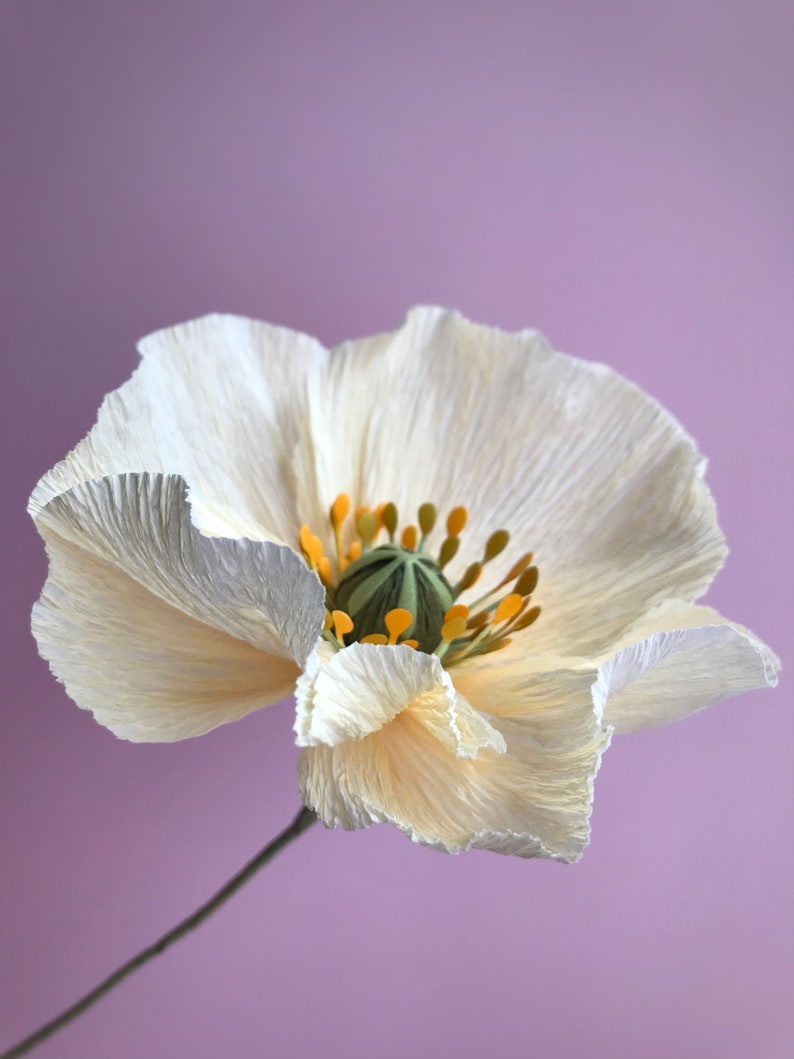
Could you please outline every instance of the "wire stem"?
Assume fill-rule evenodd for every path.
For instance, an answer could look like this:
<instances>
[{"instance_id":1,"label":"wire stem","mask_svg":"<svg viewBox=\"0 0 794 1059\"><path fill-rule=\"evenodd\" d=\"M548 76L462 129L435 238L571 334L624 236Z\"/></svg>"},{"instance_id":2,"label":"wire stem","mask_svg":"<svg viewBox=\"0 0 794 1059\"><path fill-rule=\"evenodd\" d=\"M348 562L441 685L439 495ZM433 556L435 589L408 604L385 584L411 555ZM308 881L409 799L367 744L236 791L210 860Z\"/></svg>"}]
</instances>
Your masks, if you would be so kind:
<instances>
[{"instance_id":1,"label":"wire stem","mask_svg":"<svg viewBox=\"0 0 794 1059\"><path fill-rule=\"evenodd\" d=\"M263 867L316 820L315 814L304 806L291 824L267 845L208 900L154 943L142 950L110 975L97 986L66 1010L9 1050L0 1055L0 1059L14 1059L27 1053L72 1021L112 990L130 975L167 949L206 920L228 900Z\"/></svg>"}]
</instances>

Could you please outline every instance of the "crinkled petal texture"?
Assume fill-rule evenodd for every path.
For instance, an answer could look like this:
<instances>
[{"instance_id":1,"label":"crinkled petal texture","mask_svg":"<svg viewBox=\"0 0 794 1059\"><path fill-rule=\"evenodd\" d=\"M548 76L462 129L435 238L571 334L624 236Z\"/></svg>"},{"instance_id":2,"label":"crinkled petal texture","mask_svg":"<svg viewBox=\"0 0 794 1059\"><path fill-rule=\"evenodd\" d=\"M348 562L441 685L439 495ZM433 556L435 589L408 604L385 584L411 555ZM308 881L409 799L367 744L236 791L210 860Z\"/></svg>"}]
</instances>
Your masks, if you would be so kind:
<instances>
[{"instance_id":1,"label":"crinkled petal texture","mask_svg":"<svg viewBox=\"0 0 794 1059\"><path fill-rule=\"evenodd\" d=\"M464 503L471 515L458 556L448 568L453 579L477 557L492 530L507 527L513 538L499 565L498 577L524 551L533 549L542 574L536 599L545 612L532 632L532 650L581 655L607 651L640 616L671 595L691 602L704 591L726 554L711 497L702 479L704 462L679 424L653 400L604 365L588 363L557 353L533 330L510 334L470 323L454 312L417 308L397 332L342 345L309 381L310 413L305 422L312 432L301 451L310 455L298 479L303 492L301 506L319 527L336 492L349 492L355 505L393 500L409 522L421 502L432 501L443 511ZM440 525L430 545L444 535Z\"/></svg>"},{"instance_id":2,"label":"crinkled petal texture","mask_svg":"<svg viewBox=\"0 0 794 1059\"><path fill-rule=\"evenodd\" d=\"M360 739L377 731L409 707L415 720L429 731L457 757L473 758L482 747L489 747L503 753L505 743L484 717L477 713L456 690L449 675L443 668L438 658L403 645L385 647L356 643L336 654L322 643L310 661L296 688L296 730L298 745L334 745L349 739Z\"/></svg>"},{"instance_id":3,"label":"crinkled petal texture","mask_svg":"<svg viewBox=\"0 0 794 1059\"><path fill-rule=\"evenodd\" d=\"M176 476L128 474L86 482L49 501L36 521L47 545L51 573L33 615L33 629L41 652L75 701L122 737L134 740L174 740L196 735L291 694L295 680L322 628L325 595L318 579L291 549L269 542L204 537L192 523L184 479Z\"/></svg>"},{"instance_id":4,"label":"crinkled petal texture","mask_svg":"<svg viewBox=\"0 0 794 1059\"><path fill-rule=\"evenodd\" d=\"M713 609L671 600L634 625L614 651L596 661L580 658L543 656L526 658L512 650L463 664L454 674L457 686L465 688L473 671L481 691L473 700L480 709L491 709L491 689L510 674L530 680L530 673L550 664L596 674L592 693L606 725L620 733L666 724L681 719L706 706L738 694L776 685L780 663L772 651L747 630L725 619Z\"/></svg>"},{"instance_id":5,"label":"crinkled petal texture","mask_svg":"<svg viewBox=\"0 0 794 1059\"><path fill-rule=\"evenodd\" d=\"M299 762L299 780L304 799L330 827L361 828L377 821L391 821L418 842L453 852L473 847L526 856L546 856L575 861L588 839L593 779L609 737L593 699L594 672L561 671L529 676L513 672L486 686L476 667L454 686L435 658L401 647L356 645L327 660L316 657L298 687L298 741L308 745Z\"/></svg>"},{"instance_id":6,"label":"crinkled petal texture","mask_svg":"<svg viewBox=\"0 0 794 1059\"><path fill-rule=\"evenodd\" d=\"M691 439L662 407L608 368L555 353L534 330L510 334L470 323L455 312L419 307L396 332L344 344L330 352L305 335L242 318L214 315L159 332L141 342L142 363L131 380L106 399L91 434L40 482L30 502L34 518L52 498L84 481L135 470L179 474L189 482L194 521L204 532L296 545L301 523L308 522L333 552L327 509L339 492L350 493L354 507L393 499L409 521L420 503L432 500L442 511L463 503L471 514L461 550L448 569L453 580L479 553L492 530L507 527L513 538L499 565L505 570L521 552L534 548L542 575L536 598L545 613L532 631L532 651L594 656L612 648L639 617L672 596L691 603L707 586L725 555L711 497L702 479L704 464Z\"/></svg>"},{"instance_id":7,"label":"crinkled petal texture","mask_svg":"<svg viewBox=\"0 0 794 1059\"><path fill-rule=\"evenodd\" d=\"M576 658L545 672L519 657L488 656L463 663L453 671L454 683L434 658L404 648L357 645L335 655L320 649L313 655L298 685L296 730L299 744L307 747L299 763L299 778L304 799L328 825L353 829L388 819L419 842L453 852L474 847L525 857L544 856L569 861L577 859L588 841L594 779L612 731L628 731L675 720L717 700L776 682L777 659L759 640L707 608L674 601L632 629L621 649L597 665Z\"/></svg>"},{"instance_id":8,"label":"crinkled petal texture","mask_svg":"<svg viewBox=\"0 0 794 1059\"><path fill-rule=\"evenodd\" d=\"M141 342L142 364L129 382L107 398L90 435L39 483L29 506L50 553L50 576L33 616L41 652L74 699L117 733L129 739L170 740L195 735L289 694L299 673L296 722L302 795L328 825L352 828L389 819L418 841L452 851L478 846L517 855L576 860L587 841L594 775L611 734L672 720L719 698L774 682L777 660L751 633L694 604L720 566L725 552L697 448L675 420L648 396L607 368L555 353L534 330L507 335L439 309L416 309L396 332L345 344L329 353L308 336L237 317L212 316L160 332ZM500 654L463 662L449 674L435 657L400 646L356 644L337 653L321 640L325 591L294 550L305 522L334 554L328 506L343 491L356 507L392 500L408 523L425 500L445 511L463 503L471 514L459 553L446 570L453 583L496 528L512 533L493 580L531 548L542 573L534 598L542 617ZM433 552L443 533L442 519L428 543Z\"/></svg>"},{"instance_id":9,"label":"crinkled petal texture","mask_svg":"<svg viewBox=\"0 0 794 1059\"><path fill-rule=\"evenodd\" d=\"M294 546L302 519L296 507L295 448L305 429L307 377L321 370L329 354L316 340L300 333L235 316L216 314L160 331L144 339L139 346L142 362L131 379L104 400L95 427L73 452L42 479L31 497L30 510L34 518L51 499L83 481L133 471L177 473L190 483L194 520L205 530L232 537L268 538Z\"/></svg>"},{"instance_id":10,"label":"crinkled petal texture","mask_svg":"<svg viewBox=\"0 0 794 1059\"><path fill-rule=\"evenodd\" d=\"M620 733L672 722L723 699L759 688L776 686L780 663L772 651L749 631L728 621L711 608L669 601L631 630L620 650L600 665L598 693L603 699L606 720Z\"/></svg>"}]
</instances>

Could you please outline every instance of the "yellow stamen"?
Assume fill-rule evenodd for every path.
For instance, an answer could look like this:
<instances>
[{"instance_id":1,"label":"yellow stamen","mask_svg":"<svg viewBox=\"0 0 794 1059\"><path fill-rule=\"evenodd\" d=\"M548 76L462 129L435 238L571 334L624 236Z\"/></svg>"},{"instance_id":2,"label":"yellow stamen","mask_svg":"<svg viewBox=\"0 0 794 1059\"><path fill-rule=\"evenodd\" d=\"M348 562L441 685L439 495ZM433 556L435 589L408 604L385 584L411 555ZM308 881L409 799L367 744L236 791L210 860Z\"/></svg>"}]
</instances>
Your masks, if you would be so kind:
<instances>
[{"instance_id":1,"label":"yellow stamen","mask_svg":"<svg viewBox=\"0 0 794 1059\"><path fill-rule=\"evenodd\" d=\"M366 509L356 518L356 530L362 540L365 548L370 546L378 528L376 515L371 511Z\"/></svg>"},{"instance_id":2,"label":"yellow stamen","mask_svg":"<svg viewBox=\"0 0 794 1059\"><path fill-rule=\"evenodd\" d=\"M439 554L438 562L439 568L443 570L446 565L453 559L458 550L460 543L459 537L455 536L451 536L446 538L442 544Z\"/></svg>"},{"instance_id":3,"label":"yellow stamen","mask_svg":"<svg viewBox=\"0 0 794 1059\"><path fill-rule=\"evenodd\" d=\"M456 587L456 595L472 587L478 580L482 572L482 563L476 562L470 565L465 572L461 580Z\"/></svg>"},{"instance_id":4,"label":"yellow stamen","mask_svg":"<svg viewBox=\"0 0 794 1059\"><path fill-rule=\"evenodd\" d=\"M332 587L333 583L332 571L330 559L324 555L321 556L317 571L322 582L327 588Z\"/></svg>"},{"instance_id":5,"label":"yellow stamen","mask_svg":"<svg viewBox=\"0 0 794 1059\"><path fill-rule=\"evenodd\" d=\"M339 610L333 610L332 615L334 626L334 630L337 640L342 644L344 635L352 631L354 627L354 623L350 617L346 612Z\"/></svg>"},{"instance_id":6,"label":"yellow stamen","mask_svg":"<svg viewBox=\"0 0 794 1059\"><path fill-rule=\"evenodd\" d=\"M319 568L323 555L322 543L318 537L313 535L308 526L302 525L300 532L300 541L301 547L310 563L315 570Z\"/></svg>"},{"instance_id":7,"label":"yellow stamen","mask_svg":"<svg viewBox=\"0 0 794 1059\"><path fill-rule=\"evenodd\" d=\"M523 596L528 596L534 591L538 584L539 574L538 568L534 566L529 566L521 575L518 579L515 586L515 592Z\"/></svg>"},{"instance_id":8,"label":"yellow stamen","mask_svg":"<svg viewBox=\"0 0 794 1059\"><path fill-rule=\"evenodd\" d=\"M441 630L441 637L443 642L447 644L465 634L467 627L467 623L465 618L458 616L445 621Z\"/></svg>"},{"instance_id":9,"label":"yellow stamen","mask_svg":"<svg viewBox=\"0 0 794 1059\"><path fill-rule=\"evenodd\" d=\"M526 553L518 560L514 564L506 576L503 583L505 584L519 576L531 563L535 553L530 551Z\"/></svg>"},{"instance_id":10,"label":"yellow stamen","mask_svg":"<svg viewBox=\"0 0 794 1059\"><path fill-rule=\"evenodd\" d=\"M448 667L469 658L501 649L509 644L512 634L533 624L540 616L540 608L532 605L531 595L538 583L538 568L532 564L533 552L527 552L514 562L506 578L468 606L453 601L479 581L484 566L505 550L510 540L507 530L497 530L488 537L481 561L470 564L457 584L452 586L451 605L446 610L434 654ZM400 556L396 541L405 552L423 552L427 535L434 530L437 519L436 506L426 502L418 508L418 525L407 525L398 536L399 517L396 505L391 502L357 508L352 515L356 538L345 546L345 524L351 512L350 495L340 492L330 506L329 519L335 540L336 562L324 555L323 542L306 524L300 527L299 544L307 565L318 574L327 591L329 606L336 596L343 603L342 585L347 584L345 570L374 546L382 529L388 532L391 550L400 562L433 562L437 563L436 575L454 559L460 548L460 536L468 521L468 510L462 506L453 508L446 521L447 534L439 549L437 558ZM395 607L383 617L368 616L362 628L363 610L354 617L343 609L325 610L324 637L338 648L346 647L344 638L356 629L362 643L377 645L405 645L418 650L420 641L413 639L400 640L424 614L417 615L407 608ZM374 622L383 622L388 633L366 631ZM507 585L513 586L503 598L498 598Z\"/></svg>"},{"instance_id":11,"label":"yellow stamen","mask_svg":"<svg viewBox=\"0 0 794 1059\"><path fill-rule=\"evenodd\" d=\"M528 552L514 563L507 575L494 588L491 592L496 592L520 576L530 564L533 558L533 552Z\"/></svg>"},{"instance_id":12,"label":"yellow stamen","mask_svg":"<svg viewBox=\"0 0 794 1059\"><path fill-rule=\"evenodd\" d=\"M312 535L311 544L310 558L315 568L319 570L324 557L323 552L322 543L319 537Z\"/></svg>"},{"instance_id":13,"label":"yellow stamen","mask_svg":"<svg viewBox=\"0 0 794 1059\"><path fill-rule=\"evenodd\" d=\"M375 509L374 513L376 521L376 534L384 527L383 514L386 507L386 503L380 503Z\"/></svg>"},{"instance_id":14,"label":"yellow stamen","mask_svg":"<svg viewBox=\"0 0 794 1059\"><path fill-rule=\"evenodd\" d=\"M381 516L383 524L389 534L390 540L394 540L394 536L398 523L398 513L395 503L389 502L383 506Z\"/></svg>"},{"instance_id":15,"label":"yellow stamen","mask_svg":"<svg viewBox=\"0 0 794 1059\"><path fill-rule=\"evenodd\" d=\"M349 512L350 508L350 499L347 494L341 493L336 498L331 507L330 513L330 517L332 525L335 529L343 523Z\"/></svg>"},{"instance_id":16,"label":"yellow stamen","mask_svg":"<svg viewBox=\"0 0 794 1059\"><path fill-rule=\"evenodd\" d=\"M503 598L499 603L494 614L494 622L498 624L502 622L507 621L516 616L521 608L523 601L523 597L517 593L511 593Z\"/></svg>"},{"instance_id":17,"label":"yellow stamen","mask_svg":"<svg viewBox=\"0 0 794 1059\"><path fill-rule=\"evenodd\" d=\"M468 520L468 512L465 507L461 506L453 509L450 513L447 520L447 533L450 538L458 537L464 528Z\"/></svg>"},{"instance_id":18,"label":"yellow stamen","mask_svg":"<svg viewBox=\"0 0 794 1059\"><path fill-rule=\"evenodd\" d=\"M510 536L507 530L499 530L492 534L486 543L483 562L489 562L503 551L509 542Z\"/></svg>"},{"instance_id":19,"label":"yellow stamen","mask_svg":"<svg viewBox=\"0 0 794 1059\"><path fill-rule=\"evenodd\" d=\"M512 638L507 638L498 640L483 647L478 653L483 654L491 653L505 648L512 643Z\"/></svg>"},{"instance_id":20,"label":"yellow stamen","mask_svg":"<svg viewBox=\"0 0 794 1059\"><path fill-rule=\"evenodd\" d=\"M410 525L403 530L401 537L401 546L408 550L414 551L416 548L418 540L418 536L416 526Z\"/></svg>"},{"instance_id":21,"label":"yellow stamen","mask_svg":"<svg viewBox=\"0 0 794 1059\"><path fill-rule=\"evenodd\" d=\"M344 548L342 536L342 525L350 510L350 497L343 493L337 496L330 509L330 520L334 531L335 537L338 565L341 572L348 565L344 555Z\"/></svg>"},{"instance_id":22,"label":"yellow stamen","mask_svg":"<svg viewBox=\"0 0 794 1059\"><path fill-rule=\"evenodd\" d=\"M533 607L523 615L510 631L518 631L526 628L535 622L541 613L541 607Z\"/></svg>"},{"instance_id":23,"label":"yellow stamen","mask_svg":"<svg viewBox=\"0 0 794 1059\"><path fill-rule=\"evenodd\" d=\"M423 503L418 510L418 519L423 538L426 537L433 529L435 525L437 517L437 510L434 504L430 503Z\"/></svg>"},{"instance_id":24,"label":"yellow stamen","mask_svg":"<svg viewBox=\"0 0 794 1059\"><path fill-rule=\"evenodd\" d=\"M394 645L397 641L399 636L409 628L413 622L413 616L409 611L403 608L394 608L385 615L384 622L389 633L389 643Z\"/></svg>"}]
</instances>

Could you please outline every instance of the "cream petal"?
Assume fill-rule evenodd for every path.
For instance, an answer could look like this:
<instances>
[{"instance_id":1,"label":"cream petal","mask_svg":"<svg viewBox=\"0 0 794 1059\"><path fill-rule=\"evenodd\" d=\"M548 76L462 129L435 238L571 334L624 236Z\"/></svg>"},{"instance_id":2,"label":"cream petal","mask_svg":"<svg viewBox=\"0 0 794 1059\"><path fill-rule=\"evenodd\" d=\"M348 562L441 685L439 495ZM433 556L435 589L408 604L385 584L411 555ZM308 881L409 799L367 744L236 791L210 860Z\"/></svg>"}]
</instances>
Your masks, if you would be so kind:
<instances>
[{"instance_id":1,"label":"cream petal","mask_svg":"<svg viewBox=\"0 0 794 1059\"><path fill-rule=\"evenodd\" d=\"M712 609L674 601L650 615L626 637L626 646L599 667L598 693L603 699L606 721L622 733L672 722L725 698L759 688L776 685L779 661L771 650L746 629L728 622Z\"/></svg>"},{"instance_id":2,"label":"cream petal","mask_svg":"<svg viewBox=\"0 0 794 1059\"><path fill-rule=\"evenodd\" d=\"M477 713L457 693L448 674L442 667L438 658L403 645L379 645L356 643L339 652L322 642L309 661L296 689L296 715L295 728L298 746L333 746L348 740L361 740L382 728L407 708L420 724L452 754L459 757L472 758L485 746L503 752L503 740L482 715Z\"/></svg>"},{"instance_id":3,"label":"cream petal","mask_svg":"<svg viewBox=\"0 0 794 1059\"><path fill-rule=\"evenodd\" d=\"M453 311L422 307L411 310L398 330L347 342L332 350L325 369L309 379L309 430L301 450L312 455L303 465L301 506L318 524L339 492L350 494L354 507L394 500L405 522L415 521L417 507L424 501L436 502L442 512L461 503L469 505L472 532L466 534L480 548L491 529L493 476L499 469L500 454L486 444L493 466L487 468L490 479L479 476L483 439L504 424L514 392L499 385L504 372L513 371L517 364L541 363L554 355L540 335L530 330L513 335L472 324ZM513 473L502 476L506 491L515 492ZM433 539L440 543L443 533L440 525Z\"/></svg>"},{"instance_id":4,"label":"cream petal","mask_svg":"<svg viewBox=\"0 0 794 1059\"><path fill-rule=\"evenodd\" d=\"M588 840L594 776L609 738L593 699L594 669L587 672L565 671L525 676L524 680L489 681L487 700L483 699L483 686L471 673L458 690L491 714L489 720L506 741L505 754L485 748L473 759L456 758L430 733L410 707L379 730L362 739L305 749L299 763L299 780L304 799L330 827L359 828L377 821L392 821L416 841L452 852L474 847L525 856L547 856L568 861L577 859Z\"/></svg>"},{"instance_id":5,"label":"cream petal","mask_svg":"<svg viewBox=\"0 0 794 1059\"><path fill-rule=\"evenodd\" d=\"M213 315L155 333L139 343L142 362L131 379L104 400L95 427L73 452L42 479L31 498L30 509L34 518L53 497L84 481L131 471L179 473L189 481L196 520L205 529L202 517L207 509L207 530L225 536L248 536L295 544L302 517L297 507L293 454L306 415L306 379L324 363L328 352L314 339L293 331L230 315Z\"/></svg>"},{"instance_id":6,"label":"cream petal","mask_svg":"<svg viewBox=\"0 0 794 1059\"><path fill-rule=\"evenodd\" d=\"M411 716L454 756L461 759L474 759L484 747L502 755L506 750L506 745L503 737L484 714L474 708L454 687L447 673L442 671L444 679L437 684L435 688L421 694L410 703Z\"/></svg>"},{"instance_id":7,"label":"cream petal","mask_svg":"<svg viewBox=\"0 0 794 1059\"><path fill-rule=\"evenodd\" d=\"M49 547L55 541L116 567L169 606L272 655L291 659L303 666L320 633L324 616L324 591L317 577L291 549L269 542L212 538L202 535L191 522L186 483L181 477L150 474L128 474L86 482L53 499L40 513L36 523Z\"/></svg>"},{"instance_id":8,"label":"cream petal","mask_svg":"<svg viewBox=\"0 0 794 1059\"><path fill-rule=\"evenodd\" d=\"M328 366L309 380L311 462L303 465L301 507L319 522L338 491L349 493L355 505L394 500L405 523L414 519L418 504L431 499L443 512L460 503L469 507L470 519L459 554L448 569L453 580L478 555L491 531L504 527L514 535L494 569L497 579L524 550L534 549L542 575L536 599L545 612L531 632L531 649L578 655L605 649L642 613L671 595L694 600L707 586L726 554L711 497L703 481L704 462L678 423L657 403L608 368L555 353L534 330L510 334L472 324L453 312L416 308L397 332L346 344L332 351ZM443 519L431 543L437 544L443 534Z\"/></svg>"},{"instance_id":9,"label":"cream petal","mask_svg":"<svg viewBox=\"0 0 794 1059\"><path fill-rule=\"evenodd\" d=\"M33 613L33 630L41 653L72 699L120 737L135 741L171 741L196 736L291 694L299 669L290 659L269 655L166 604L116 566L74 542L48 533L50 576Z\"/></svg>"}]
</instances>

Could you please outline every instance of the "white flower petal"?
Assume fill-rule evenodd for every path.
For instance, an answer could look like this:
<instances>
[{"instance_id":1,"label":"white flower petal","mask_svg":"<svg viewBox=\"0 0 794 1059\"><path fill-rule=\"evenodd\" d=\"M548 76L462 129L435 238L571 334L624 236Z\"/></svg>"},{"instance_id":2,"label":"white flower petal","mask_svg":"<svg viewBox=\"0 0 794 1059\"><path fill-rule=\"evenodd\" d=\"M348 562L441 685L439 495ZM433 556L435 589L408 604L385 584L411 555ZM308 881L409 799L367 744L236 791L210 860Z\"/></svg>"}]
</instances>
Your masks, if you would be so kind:
<instances>
[{"instance_id":1,"label":"white flower petal","mask_svg":"<svg viewBox=\"0 0 794 1059\"><path fill-rule=\"evenodd\" d=\"M84 481L131 471L178 473L189 481L197 522L212 532L225 536L269 537L295 546L302 518L297 509L293 455L306 413L306 377L321 366L328 354L316 340L293 331L230 315L213 315L155 333L139 343L143 361L129 381L105 399L94 428L75 450L42 479L31 498L30 509L34 517L53 497Z\"/></svg>"},{"instance_id":2,"label":"white flower petal","mask_svg":"<svg viewBox=\"0 0 794 1059\"><path fill-rule=\"evenodd\" d=\"M627 637L628 645L599 667L599 693L605 705L605 718L619 732L627 732L675 721L719 700L754 689L776 685L779 662L771 650L747 630L728 622L712 609L675 602L651 615Z\"/></svg>"},{"instance_id":3,"label":"white flower petal","mask_svg":"<svg viewBox=\"0 0 794 1059\"><path fill-rule=\"evenodd\" d=\"M74 701L120 737L136 741L169 741L193 737L291 694L299 669L291 660L267 654L223 632L213 629L163 602L121 570L77 544L48 533L50 576L33 613L33 630L41 653Z\"/></svg>"},{"instance_id":4,"label":"white flower petal","mask_svg":"<svg viewBox=\"0 0 794 1059\"><path fill-rule=\"evenodd\" d=\"M499 754L505 753L506 745L503 737L486 716L472 706L455 688L446 672L442 670L442 678L434 688L420 695L410 703L411 716L419 723L456 758L469 759L475 758L482 748L487 748Z\"/></svg>"},{"instance_id":5,"label":"white flower petal","mask_svg":"<svg viewBox=\"0 0 794 1059\"><path fill-rule=\"evenodd\" d=\"M357 643L337 653L327 644L321 643L300 679L296 691L296 732L298 744L303 746L336 745L347 740L360 740L379 730L408 708L416 720L454 756L472 758L485 746L503 752L503 740L482 715L477 713L457 693L448 674L442 667L438 658L403 645L385 646Z\"/></svg>"},{"instance_id":6,"label":"white flower petal","mask_svg":"<svg viewBox=\"0 0 794 1059\"><path fill-rule=\"evenodd\" d=\"M191 522L184 480L177 476L129 474L84 483L53 499L38 515L37 525L45 540L66 544L114 566L174 608L195 619L245 641L267 653L289 658L303 666L322 628L324 613L324 591L318 579L291 549L268 542L220 539L203 536Z\"/></svg>"},{"instance_id":7,"label":"white flower petal","mask_svg":"<svg viewBox=\"0 0 794 1059\"><path fill-rule=\"evenodd\" d=\"M554 356L538 332L528 330L514 336L470 323L454 312L422 307L411 310L402 326L393 332L347 342L332 350L324 370L313 375L309 384L310 430L304 447L312 451L312 459L304 464L302 510L319 498L318 515L323 514L338 493L347 492L355 507L393 500L406 522L415 521L417 505L427 500L437 503L441 511L463 503L469 507L473 532L467 535L479 548L493 527L492 479L501 455L486 442L485 450L493 464L480 476L484 438L499 444L510 413L510 394L500 385L505 369L512 371L516 363L531 364ZM515 492L514 467L510 468L508 490Z\"/></svg>"},{"instance_id":8,"label":"white flower petal","mask_svg":"<svg viewBox=\"0 0 794 1059\"><path fill-rule=\"evenodd\" d=\"M725 696L775 681L777 659L751 633L692 603L722 564L724 546L696 446L667 411L608 368L556 354L535 331L506 334L437 309L417 309L397 332L347 344L330 353L306 336L235 317L212 316L152 336L141 344L143 363L131 381L106 399L92 434L39 483L29 505L51 555L50 576L33 616L40 649L74 698L120 735L134 739L173 739L197 734L287 694L300 664L296 719L302 795L329 826L359 827L390 819L415 840L450 852L477 846L511 854L576 860L588 839L594 776L614 726L623 731L671 720ZM532 548L542 576L534 598L542 618L503 653L461 662L449 675L437 658L403 646L356 644L338 653L320 638L326 601L322 585L294 551L303 521L334 551L328 506L343 491L355 507L394 500L406 525L424 500L436 503L442 516L429 544L435 554L448 510L463 503L471 514L460 552L445 571L453 583L495 529L507 528L513 537L494 568L493 584L522 553ZM468 598L488 587L487 575Z\"/></svg>"},{"instance_id":9,"label":"white flower petal","mask_svg":"<svg viewBox=\"0 0 794 1059\"><path fill-rule=\"evenodd\" d=\"M483 748L474 759L455 758L427 729L411 708L403 711L381 729L362 739L306 749L299 762L299 779L304 799L329 826L364 827L375 821L392 821L418 842L454 852L475 846L525 856L549 856L565 860L577 860L588 839L593 780L610 734L603 728L591 694L596 671L583 672L563 671L489 683L487 700L481 683L471 673L459 689L492 715L489 719L505 739L505 754Z\"/></svg>"},{"instance_id":10,"label":"white flower petal","mask_svg":"<svg viewBox=\"0 0 794 1059\"><path fill-rule=\"evenodd\" d=\"M303 507L319 520L338 492L349 492L355 506L393 499L406 522L413 520L419 503L432 500L443 513L459 503L468 506L470 518L458 556L448 568L453 580L479 553L493 529L508 528L513 539L494 569L498 578L524 550L533 549L542 575L536 599L545 612L530 634L533 648L569 655L596 652L609 646L638 615L670 595L692 600L704 590L723 561L724 547L711 497L702 479L704 462L678 423L652 399L608 368L553 352L534 330L509 334L469 323L457 314L435 309L416 309L397 332L351 343L333 350L326 370L312 377L309 387L312 460L303 467Z\"/></svg>"}]
</instances>

